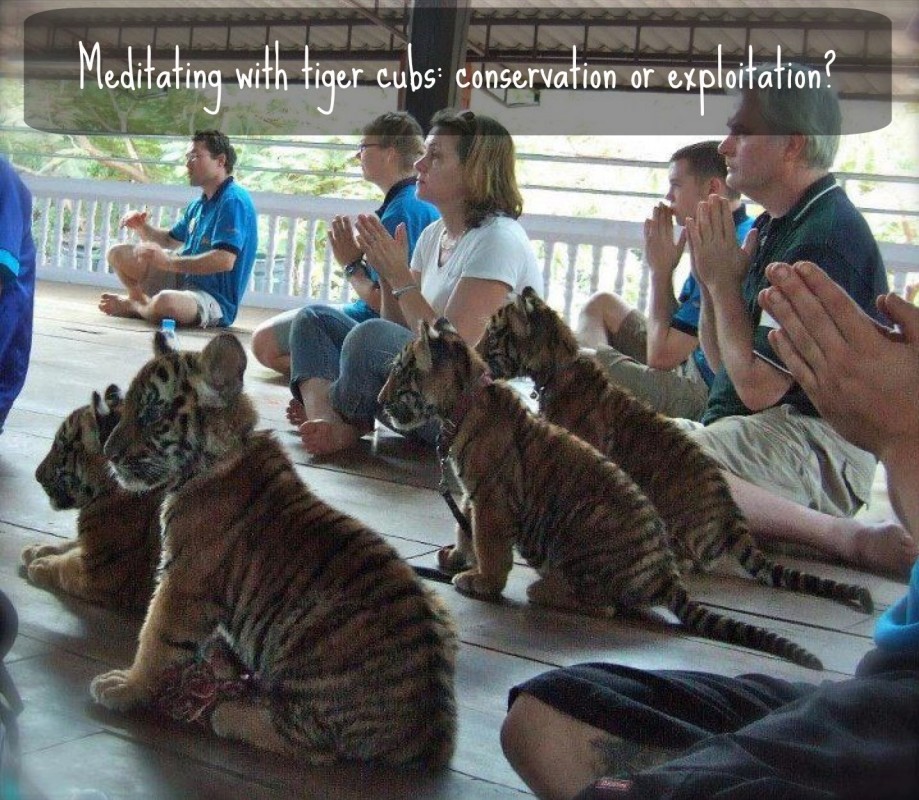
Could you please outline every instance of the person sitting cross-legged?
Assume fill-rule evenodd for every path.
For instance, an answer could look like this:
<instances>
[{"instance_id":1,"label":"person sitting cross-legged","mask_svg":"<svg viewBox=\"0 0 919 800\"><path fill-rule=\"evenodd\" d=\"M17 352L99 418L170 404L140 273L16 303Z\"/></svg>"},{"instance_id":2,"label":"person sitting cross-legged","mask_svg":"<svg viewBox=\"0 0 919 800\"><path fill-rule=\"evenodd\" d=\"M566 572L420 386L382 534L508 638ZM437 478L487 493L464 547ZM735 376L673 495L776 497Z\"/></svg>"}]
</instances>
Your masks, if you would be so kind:
<instances>
[{"instance_id":1,"label":"person sitting cross-legged","mask_svg":"<svg viewBox=\"0 0 919 800\"><path fill-rule=\"evenodd\" d=\"M578 318L577 333L580 345L592 350L616 383L626 388L660 412L672 417L699 419L704 411L714 375L699 344L698 336L701 290L694 276L687 276L677 299L674 295L673 275L685 250L686 236L685 229L674 242L674 222L683 227L686 218L695 214L698 203L713 193L727 198L730 204L738 243L742 244L753 223L737 191L726 185L727 168L724 157L718 152L718 141L704 141L677 150L670 158L667 203L658 204L644 226L644 256L650 272L650 293L647 317L614 293L600 292L589 298Z\"/></svg>"},{"instance_id":2,"label":"person sitting cross-legged","mask_svg":"<svg viewBox=\"0 0 919 800\"><path fill-rule=\"evenodd\" d=\"M196 131L185 159L190 185L202 188L202 196L188 205L181 220L171 228L165 229L148 224L146 211L131 210L122 217L121 226L136 231L142 241L138 245L118 244L108 249L107 260L128 292L126 296L103 292L99 309L110 316L142 318L153 323L169 317L181 325L198 325L202 327L227 327L234 322L254 265L257 247L257 214L248 192L237 184L232 174L236 161L236 151L226 136L218 131Z\"/></svg>"}]
</instances>

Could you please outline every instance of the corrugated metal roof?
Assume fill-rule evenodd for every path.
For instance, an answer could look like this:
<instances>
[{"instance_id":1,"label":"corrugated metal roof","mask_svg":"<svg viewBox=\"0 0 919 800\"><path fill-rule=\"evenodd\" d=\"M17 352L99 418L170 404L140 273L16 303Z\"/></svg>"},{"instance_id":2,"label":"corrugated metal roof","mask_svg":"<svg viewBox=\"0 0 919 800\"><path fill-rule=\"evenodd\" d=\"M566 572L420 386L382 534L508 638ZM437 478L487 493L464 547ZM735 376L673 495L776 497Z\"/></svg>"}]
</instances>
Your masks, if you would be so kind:
<instances>
[{"instance_id":1,"label":"corrugated metal roof","mask_svg":"<svg viewBox=\"0 0 919 800\"><path fill-rule=\"evenodd\" d=\"M631 69L635 65L714 65L719 44L726 64L745 59L751 46L756 60L772 56L778 43L788 58L824 67L826 50L836 50L833 72L846 77L839 93L850 96L869 94L878 87L871 72L884 66L887 44L882 31L867 31L866 18L858 16L859 9L884 13L893 23L892 59L895 97L919 100L919 57L916 43L903 34L915 7L905 2L852 3L839 0L740 2L736 0L711 0L703 6L665 0L653 3L585 0L575 3L558 0L473 0L466 59L473 64L539 65L571 61L573 46L591 67ZM74 38L100 42L103 48L152 47L166 59L178 44L187 59L230 62L259 59L267 42L274 42L293 59L302 59L302 47L308 45L315 60L396 65L405 50L410 4L401 2L310 2L241 0L228 8L225 4L200 2L189 4L165 0L152 10L102 3L25 0L14 4L21 20L24 11L81 7L55 21L53 30L36 30L28 46L53 63L56 54L70 54ZM91 5L97 9L89 16L84 9Z\"/></svg>"}]
</instances>

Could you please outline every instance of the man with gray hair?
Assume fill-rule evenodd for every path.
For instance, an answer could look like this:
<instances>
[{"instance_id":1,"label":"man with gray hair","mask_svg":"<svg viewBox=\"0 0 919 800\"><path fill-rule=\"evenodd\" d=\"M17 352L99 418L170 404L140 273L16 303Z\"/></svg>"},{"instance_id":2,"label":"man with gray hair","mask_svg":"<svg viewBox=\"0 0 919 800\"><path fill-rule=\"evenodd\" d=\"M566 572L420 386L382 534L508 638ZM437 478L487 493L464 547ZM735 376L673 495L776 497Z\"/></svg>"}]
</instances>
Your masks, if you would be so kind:
<instances>
[{"instance_id":1,"label":"man with gray hair","mask_svg":"<svg viewBox=\"0 0 919 800\"><path fill-rule=\"evenodd\" d=\"M829 171L837 150L842 119L837 98L830 89L757 89L744 90L720 148L727 161L727 183L764 207L743 249L736 242L730 208L723 198L712 195L686 223L693 272L702 286L700 341L715 374L702 424L692 435L725 468L734 496L758 537L806 544L859 565L904 574L916 556L915 542L896 524L869 526L851 518L869 498L876 467L875 457L846 441L823 419L770 345L767 332L778 325L758 305L757 296L767 285L765 269L772 262L810 261L818 264L871 316L878 317L873 300L888 290L886 271L870 228Z\"/></svg>"}]
</instances>

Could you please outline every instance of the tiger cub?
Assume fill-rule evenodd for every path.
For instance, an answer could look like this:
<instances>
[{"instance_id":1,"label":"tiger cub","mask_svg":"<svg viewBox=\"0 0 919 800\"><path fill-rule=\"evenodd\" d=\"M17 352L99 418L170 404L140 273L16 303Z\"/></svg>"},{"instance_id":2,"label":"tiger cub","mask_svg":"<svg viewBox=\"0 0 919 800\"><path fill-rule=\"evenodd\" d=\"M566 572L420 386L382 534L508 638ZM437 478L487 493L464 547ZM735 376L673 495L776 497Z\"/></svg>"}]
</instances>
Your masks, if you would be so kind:
<instances>
[{"instance_id":1,"label":"tiger cub","mask_svg":"<svg viewBox=\"0 0 919 800\"><path fill-rule=\"evenodd\" d=\"M118 710L150 703L165 674L187 660L215 632L221 635L246 672L254 676L252 693L216 704L209 721L214 732L316 764L348 759L435 768L445 766L454 750L456 710L453 685L457 637L447 610L379 534L314 497L271 432L253 432L257 413L242 389L246 355L233 335L215 336L200 353L174 352L158 332L154 342L155 357L140 370L127 392L121 419L104 448L119 481L130 490L167 489L162 512L163 562L132 666L97 676L90 686L95 701Z\"/></svg>"},{"instance_id":2,"label":"tiger cub","mask_svg":"<svg viewBox=\"0 0 919 800\"><path fill-rule=\"evenodd\" d=\"M704 570L726 552L761 583L854 604L870 614L874 603L867 587L840 583L786 567L769 559L756 545L718 464L679 426L613 383L594 358L578 354L577 338L563 320L529 288L494 314L476 348L495 377L531 376L536 386L541 412L550 421L563 426L619 463L647 494L667 524L673 547L683 567Z\"/></svg>"},{"instance_id":3,"label":"tiger cub","mask_svg":"<svg viewBox=\"0 0 919 800\"><path fill-rule=\"evenodd\" d=\"M120 418L123 400L117 386L109 385L103 398L93 391L91 404L77 408L66 418L57 431L51 449L34 473L55 509L78 509L76 538L59 545L33 545L23 549L22 558L30 581L45 588L59 590L90 602L137 611L146 610L155 582L155 572L160 553L159 512L163 491L130 492L121 487L110 472L103 450L106 439Z\"/></svg>"},{"instance_id":4,"label":"tiger cub","mask_svg":"<svg viewBox=\"0 0 919 800\"><path fill-rule=\"evenodd\" d=\"M527 588L531 603L595 613L609 607L638 610L665 604L691 632L775 654L809 667L821 670L820 660L803 648L768 631L707 610L689 598L668 540L666 527L652 504L625 472L596 449L561 428L530 414L514 390L489 379L486 365L445 319L430 327L422 325L418 337L399 353L379 397L392 424L407 432L435 418L442 421L440 456L452 460L466 493L465 506L471 510L472 534L459 533L457 544L439 552L440 567L455 574L452 581L460 592L490 600L501 594L512 566L513 545L541 577Z\"/></svg>"}]
</instances>

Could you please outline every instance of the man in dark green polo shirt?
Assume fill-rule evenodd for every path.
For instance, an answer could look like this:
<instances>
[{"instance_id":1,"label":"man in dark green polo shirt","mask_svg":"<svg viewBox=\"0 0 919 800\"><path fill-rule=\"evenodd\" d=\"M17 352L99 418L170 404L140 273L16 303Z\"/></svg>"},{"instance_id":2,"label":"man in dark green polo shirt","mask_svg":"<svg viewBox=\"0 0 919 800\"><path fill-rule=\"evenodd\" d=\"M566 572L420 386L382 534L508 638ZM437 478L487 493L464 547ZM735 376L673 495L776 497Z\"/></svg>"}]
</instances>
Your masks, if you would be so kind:
<instances>
[{"instance_id":1,"label":"man in dark green polo shirt","mask_svg":"<svg viewBox=\"0 0 919 800\"><path fill-rule=\"evenodd\" d=\"M844 440L823 420L770 345L767 336L776 323L758 306L757 293L766 286L765 269L770 262L816 262L870 315L877 317L874 299L887 291L887 278L879 251L868 225L829 172L838 147L841 119L839 104L831 89L756 89L743 92L720 150L727 160L727 184L762 205L765 211L757 220L746 250L737 245L729 205L717 195L700 204L695 218L686 223L695 274L702 286L701 344L716 374L700 429L693 431L694 438L727 469L733 493L757 536L807 544L865 566L904 572L915 558L914 545L899 525L868 526L851 518L869 497L876 466L875 457Z\"/></svg>"}]
</instances>

